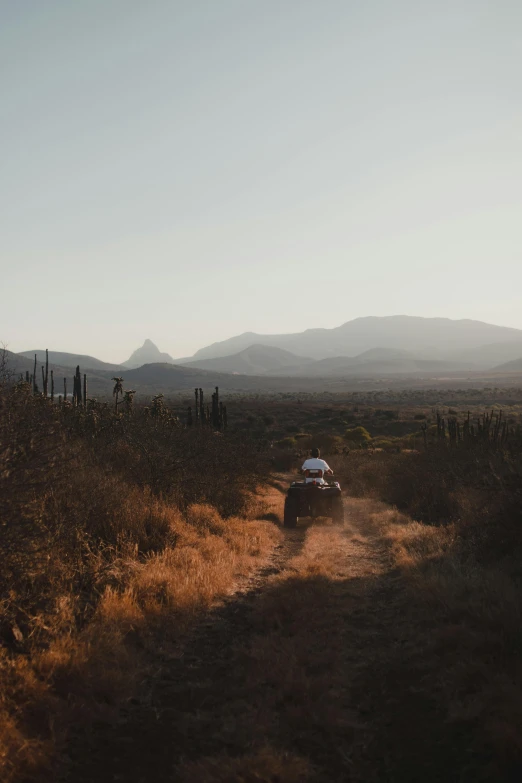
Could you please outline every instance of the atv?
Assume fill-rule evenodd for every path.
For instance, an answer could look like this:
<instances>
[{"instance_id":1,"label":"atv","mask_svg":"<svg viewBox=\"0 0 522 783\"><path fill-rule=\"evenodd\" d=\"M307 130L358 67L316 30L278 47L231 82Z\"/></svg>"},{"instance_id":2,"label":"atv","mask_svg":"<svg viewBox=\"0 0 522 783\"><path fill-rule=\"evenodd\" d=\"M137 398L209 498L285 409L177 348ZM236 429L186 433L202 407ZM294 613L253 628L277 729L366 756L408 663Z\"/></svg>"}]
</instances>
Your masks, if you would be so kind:
<instances>
[{"instance_id":1,"label":"atv","mask_svg":"<svg viewBox=\"0 0 522 783\"><path fill-rule=\"evenodd\" d=\"M318 517L330 517L334 524L344 524L344 508L342 498L342 492L338 482L332 479L322 483L323 471L319 470L305 470L305 476L308 481L294 481L288 489L284 507L284 526L290 528L296 528L299 517L310 517L314 519Z\"/></svg>"}]
</instances>

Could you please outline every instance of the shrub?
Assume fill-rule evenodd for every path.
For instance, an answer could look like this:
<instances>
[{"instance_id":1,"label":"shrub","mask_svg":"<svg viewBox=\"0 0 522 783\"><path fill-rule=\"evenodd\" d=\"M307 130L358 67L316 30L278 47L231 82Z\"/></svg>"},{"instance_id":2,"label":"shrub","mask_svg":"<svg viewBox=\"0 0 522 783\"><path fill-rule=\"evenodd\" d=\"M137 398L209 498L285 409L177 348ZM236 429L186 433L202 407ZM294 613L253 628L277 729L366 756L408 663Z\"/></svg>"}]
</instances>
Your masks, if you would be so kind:
<instances>
[{"instance_id":1,"label":"shrub","mask_svg":"<svg viewBox=\"0 0 522 783\"><path fill-rule=\"evenodd\" d=\"M292 437L286 437L276 442L276 447L287 450L290 449L295 449L297 445L296 439Z\"/></svg>"},{"instance_id":2,"label":"shrub","mask_svg":"<svg viewBox=\"0 0 522 783\"><path fill-rule=\"evenodd\" d=\"M347 429L344 435L345 440L354 445L359 446L363 446L368 445L372 438L369 432L362 426L358 426L358 427Z\"/></svg>"}]
</instances>

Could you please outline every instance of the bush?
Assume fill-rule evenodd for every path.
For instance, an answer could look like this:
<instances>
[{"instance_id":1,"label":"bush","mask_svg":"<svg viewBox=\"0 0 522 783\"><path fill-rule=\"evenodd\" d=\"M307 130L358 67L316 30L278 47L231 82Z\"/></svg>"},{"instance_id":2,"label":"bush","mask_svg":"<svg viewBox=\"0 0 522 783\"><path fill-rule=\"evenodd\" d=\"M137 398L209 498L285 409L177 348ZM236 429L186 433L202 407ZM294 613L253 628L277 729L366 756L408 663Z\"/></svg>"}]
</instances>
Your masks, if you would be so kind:
<instances>
[{"instance_id":1,"label":"bush","mask_svg":"<svg viewBox=\"0 0 522 783\"><path fill-rule=\"evenodd\" d=\"M297 445L296 439L292 437L285 437L275 443L276 447L287 450L290 449L295 449Z\"/></svg>"},{"instance_id":2,"label":"bush","mask_svg":"<svg viewBox=\"0 0 522 783\"><path fill-rule=\"evenodd\" d=\"M380 448L385 450L392 449L397 449L397 444L390 440L386 439L374 438L372 442L372 446L376 448Z\"/></svg>"},{"instance_id":3,"label":"bush","mask_svg":"<svg viewBox=\"0 0 522 783\"><path fill-rule=\"evenodd\" d=\"M363 426L358 426L358 427L347 429L344 435L345 440L351 444L357 446L363 446L367 445L372 439L370 434Z\"/></svg>"},{"instance_id":4,"label":"bush","mask_svg":"<svg viewBox=\"0 0 522 783\"><path fill-rule=\"evenodd\" d=\"M57 743L63 747L69 724L83 718L88 723L132 695L143 649L153 627L160 621L162 645L172 620L167 611L187 622L197 609L230 588L239 566L246 567L250 557L267 550L271 534L265 524L242 519L251 504L251 494L266 475L268 463L251 439L204 429L183 429L173 416L153 418L147 410L138 408L128 415L114 416L110 407L96 406L90 411L62 404L61 408L32 393L28 385L7 386L0 381L0 687L0 779L7 781L40 779L41 765L48 762Z\"/></svg>"}]
</instances>

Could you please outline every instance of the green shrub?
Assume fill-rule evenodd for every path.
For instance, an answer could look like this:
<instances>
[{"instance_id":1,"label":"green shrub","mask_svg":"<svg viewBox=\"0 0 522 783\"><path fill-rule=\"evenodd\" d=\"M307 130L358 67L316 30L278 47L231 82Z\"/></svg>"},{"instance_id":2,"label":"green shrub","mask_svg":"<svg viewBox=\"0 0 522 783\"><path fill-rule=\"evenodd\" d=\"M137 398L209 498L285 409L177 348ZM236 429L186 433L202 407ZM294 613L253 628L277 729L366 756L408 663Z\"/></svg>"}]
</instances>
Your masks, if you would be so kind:
<instances>
[{"instance_id":1,"label":"green shrub","mask_svg":"<svg viewBox=\"0 0 522 783\"><path fill-rule=\"evenodd\" d=\"M392 441L388 439L374 439L372 442L372 446L379 448L386 449L384 450L391 449L396 449L397 444Z\"/></svg>"},{"instance_id":2,"label":"green shrub","mask_svg":"<svg viewBox=\"0 0 522 783\"><path fill-rule=\"evenodd\" d=\"M347 429L345 433L344 437L350 444L360 446L368 445L368 444L372 439L370 434L363 426L358 426L358 427Z\"/></svg>"}]
</instances>

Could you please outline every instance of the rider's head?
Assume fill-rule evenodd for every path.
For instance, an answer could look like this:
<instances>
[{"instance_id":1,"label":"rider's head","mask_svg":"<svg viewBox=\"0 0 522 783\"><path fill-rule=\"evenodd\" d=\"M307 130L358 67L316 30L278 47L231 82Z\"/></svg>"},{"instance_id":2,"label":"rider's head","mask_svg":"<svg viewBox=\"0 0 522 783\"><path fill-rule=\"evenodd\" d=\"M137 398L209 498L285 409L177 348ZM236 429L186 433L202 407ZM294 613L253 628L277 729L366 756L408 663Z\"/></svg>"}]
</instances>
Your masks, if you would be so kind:
<instances>
[{"instance_id":1,"label":"rider's head","mask_svg":"<svg viewBox=\"0 0 522 783\"><path fill-rule=\"evenodd\" d=\"M314 448L311 450L311 454L312 458L319 458L320 456L320 452L318 448Z\"/></svg>"}]
</instances>

